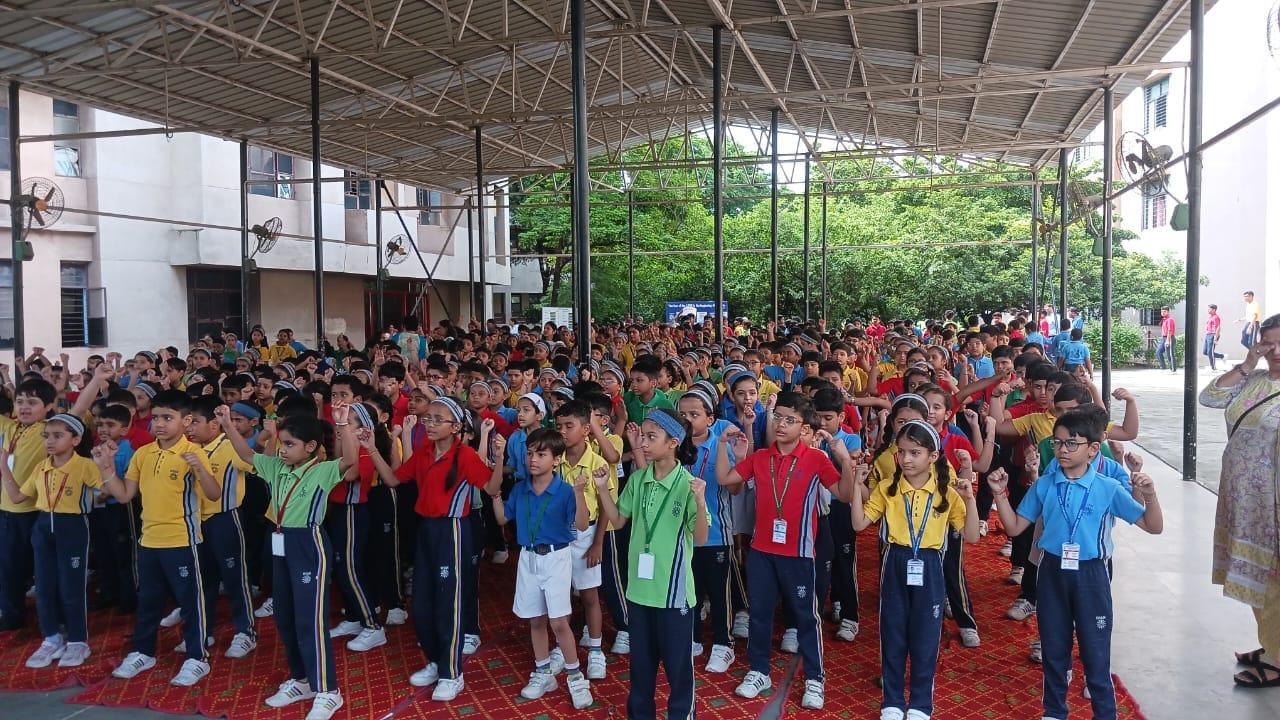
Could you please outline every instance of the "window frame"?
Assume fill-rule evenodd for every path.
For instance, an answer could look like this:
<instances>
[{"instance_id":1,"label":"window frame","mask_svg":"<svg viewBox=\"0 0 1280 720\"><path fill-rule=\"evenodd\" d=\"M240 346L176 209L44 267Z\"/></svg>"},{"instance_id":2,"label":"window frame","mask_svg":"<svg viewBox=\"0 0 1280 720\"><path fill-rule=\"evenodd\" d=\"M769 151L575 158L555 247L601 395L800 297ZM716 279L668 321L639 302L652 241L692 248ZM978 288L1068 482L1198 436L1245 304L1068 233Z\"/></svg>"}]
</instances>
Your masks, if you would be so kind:
<instances>
[{"instance_id":1,"label":"window frame","mask_svg":"<svg viewBox=\"0 0 1280 720\"><path fill-rule=\"evenodd\" d=\"M1149 133L1160 128L1168 127L1168 98L1170 87L1170 80L1168 75L1143 86L1144 98L1144 133Z\"/></svg>"},{"instance_id":2,"label":"window frame","mask_svg":"<svg viewBox=\"0 0 1280 720\"><path fill-rule=\"evenodd\" d=\"M430 226L439 226L443 224L443 211L440 206L443 205L443 193L437 191L418 188L416 192L416 205L420 207L432 207L437 209L419 211L419 225Z\"/></svg>"},{"instance_id":3,"label":"window frame","mask_svg":"<svg viewBox=\"0 0 1280 720\"><path fill-rule=\"evenodd\" d=\"M255 181L268 180L293 180L293 156L251 145L248 149L248 178ZM294 199L293 183L268 184L264 183L256 183L247 186L247 193L267 197L274 197L282 199Z\"/></svg>"},{"instance_id":4,"label":"window frame","mask_svg":"<svg viewBox=\"0 0 1280 720\"><path fill-rule=\"evenodd\" d=\"M346 179L344 183L344 207L348 210L373 210L374 201L374 183L369 180L358 179L355 172L345 171L343 175Z\"/></svg>"},{"instance_id":5,"label":"window frame","mask_svg":"<svg viewBox=\"0 0 1280 720\"><path fill-rule=\"evenodd\" d=\"M1143 195L1143 213L1141 229L1145 230L1162 228L1168 225L1167 199L1169 194L1163 192L1157 195Z\"/></svg>"},{"instance_id":6,"label":"window frame","mask_svg":"<svg viewBox=\"0 0 1280 720\"><path fill-rule=\"evenodd\" d=\"M89 265L85 263L71 262L60 262L59 292L60 300L60 334L63 348L89 347ZM76 284L67 284L67 273L72 270L82 272ZM78 321L74 316L68 317L68 302L78 303ZM68 329L72 329L76 334L68 335ZM77 326L78 330L73 329Z\"/></svg>"},{"instance_id":7,"label":"window frame","mask_svg":"<svg viewBox=\"0 0 1280 720\"><path fill-rule=\"evenodd\" d=\"M59 177L83 177L83 169L81 162L82 149L80 139L58 139L53 142L55 175ZM54 135L79 133L81 129L80 105L55 99L52 102L52 126Z\"/></svg>"}]
</instances>

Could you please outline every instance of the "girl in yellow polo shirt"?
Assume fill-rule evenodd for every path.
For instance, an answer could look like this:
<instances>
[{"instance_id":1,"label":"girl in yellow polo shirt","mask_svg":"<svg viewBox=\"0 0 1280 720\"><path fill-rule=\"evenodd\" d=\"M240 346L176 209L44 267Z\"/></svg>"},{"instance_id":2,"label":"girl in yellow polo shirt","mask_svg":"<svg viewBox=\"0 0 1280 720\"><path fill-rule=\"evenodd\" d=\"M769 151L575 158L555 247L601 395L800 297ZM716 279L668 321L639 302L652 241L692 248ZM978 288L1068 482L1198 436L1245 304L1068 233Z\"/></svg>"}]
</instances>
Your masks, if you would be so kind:
<instances>
[{"instance_id":1,"label":"girl in yellow polo shirt","mask_svg":"<svg viewBox=\"0 0 1280 720\"><path fill-rule=\"evenodd\" d=\"M67 413L50 418L41 433L48 456L27 478L15 478L10 470L7 450L0 445L0 476L9 499L18 504L34 497L38 516L32 534L35 563L37 616L44 641L25 663L28 668L46 668L56 659L62 667L81 666L91 654L87 639L86 589L89 543L88 516L93 506L93 490L101 487L101 475L94 461L76 453L85 437L85 425L77 418Z\"/></svg>"},{"instance_id":2,"label":"girl in yellow polo shirt","mask_svg":"<svg viewBox=\"0 0 1280 720\"><path fill-rule=\"evenodd\" d=\"M953 488L949 482L950 466L942 450L941 437L926 420L913 419L904 423L895 436L897 466L892 474L868 490L861 481L854 483L861 500L851 504L853 530L858 531L881 521L881 536L886 544L881 573L880 614L883 699L881 720L901 720L910 710L913 718L933 715L933 688L946 598L943 559L948 525L962 532L964 540L973 544L979 540L978 516L972 484L972 466L965 463ZM911 661L909 706L905 695L904 681L908 656ZM857 466L862 479L869 470L866 466Z\"/></svg>"}]
</instances>

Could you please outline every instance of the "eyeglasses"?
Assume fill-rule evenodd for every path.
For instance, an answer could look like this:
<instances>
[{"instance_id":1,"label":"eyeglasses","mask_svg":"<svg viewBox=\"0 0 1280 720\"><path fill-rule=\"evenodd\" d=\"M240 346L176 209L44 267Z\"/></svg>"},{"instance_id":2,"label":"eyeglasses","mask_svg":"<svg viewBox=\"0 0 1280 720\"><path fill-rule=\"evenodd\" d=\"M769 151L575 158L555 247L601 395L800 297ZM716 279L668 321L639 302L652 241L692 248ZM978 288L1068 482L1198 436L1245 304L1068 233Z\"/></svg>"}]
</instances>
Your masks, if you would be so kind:
<instances>
[{"instance_id":1,"label":"eyeglasses","mask_svg":"<svg viewBox=\"0 0 1280 720\"><path fill-rule=\"evenodd\" d=\"M787 427L791 427L801 422L800 418L795 416L783 415L775 412L770 414L770 420L775 423Z\"/></svg>"},{"instance_id":2,"label":"eyeglasses","mask_svg":"<svg viewBox=\"0 0 1280 720\"><path fill-rule=\"evenodd\" d=\"M421 423L427 426L433 427L448 423L458 422L452 418L447 418L427 415L420 418Z\"/></svg>"},{"instance_id":3,"label":"eyeglasses","mask_svg":"<svg viewBox=\"0 0 1280 720\"><path fill-rule=\"evenodd\" d=\"M1064 449L1069 452L1073 452L1083 445L1087 445L1088 441L1072 439L1063 440L1056 438L1049 438L1048 443L1050 448L1055 451L1059 449Z\"/></svg>"},{"instance_id":4,"label":"eyeglasses","mask_svg":"<svg viewBox=\"0 0 1280 720\"><path fill-rule=\"evenodd\" d=\"M445 375L438 373L428 373L426 377L429 380L443 380L445 377Z\"/></svg>"}]
</instances>

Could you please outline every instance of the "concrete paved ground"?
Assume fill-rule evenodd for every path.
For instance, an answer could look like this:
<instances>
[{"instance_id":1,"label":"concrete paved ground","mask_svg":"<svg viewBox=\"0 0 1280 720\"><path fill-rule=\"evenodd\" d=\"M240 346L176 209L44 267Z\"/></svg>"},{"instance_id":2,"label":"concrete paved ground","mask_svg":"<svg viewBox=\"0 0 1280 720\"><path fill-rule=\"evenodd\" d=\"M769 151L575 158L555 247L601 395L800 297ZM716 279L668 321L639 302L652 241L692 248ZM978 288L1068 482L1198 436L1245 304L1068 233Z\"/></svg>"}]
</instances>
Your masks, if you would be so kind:
<instances>
[{"instance_id":1,"label":"concrete paved ground","mask_svg":"<svg viewBox=\"0 0 1280 720\"><path fill-rule=\"evenodd\" d=\"M1235 688L1230 677L1237 670L1231 653L1257 647L1252 615L1244 605L1223 598L1219 589L1209 583L1210 553L1219 458L1225 434L1220 412L1201 408L1198 438L1200 484L1183 482L1175 466L1181 463L1181 375L1153 370L1117 371L1114 386L1131 388L1138 397L1144 423L1138 444L1148 457L1147 470L1156 478L1165 516L1165 532L1155 537L1131 527L1117 528L1113 670L1134 694L1149 720L1196 720L1209 717L1228 717L1234 720L1274 720L1280 716L1280 689L1253 691ZM50 693L0 693L0 716L38 720L159 720L165 716L155 712L78 707L63 703L73 690ZM1213 378L1205 371L1198 380L1199 386Z\"/></svg>"}]
</instances>

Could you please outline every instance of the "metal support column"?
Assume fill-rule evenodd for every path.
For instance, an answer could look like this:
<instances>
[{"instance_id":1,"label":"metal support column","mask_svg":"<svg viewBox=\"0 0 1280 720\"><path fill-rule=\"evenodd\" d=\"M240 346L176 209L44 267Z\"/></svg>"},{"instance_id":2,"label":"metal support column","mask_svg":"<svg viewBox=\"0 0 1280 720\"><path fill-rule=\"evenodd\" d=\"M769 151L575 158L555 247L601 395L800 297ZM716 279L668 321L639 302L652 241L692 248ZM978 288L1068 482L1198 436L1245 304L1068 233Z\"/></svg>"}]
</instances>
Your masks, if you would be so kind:
<instances>
[{"instance_id":1,"label":"metal support column","mask_svg":"<svg viewBox=\"0 0 1280 720\"><path fill-rule=\"evenodd\" d=\"M1103 228L1102 285L1102 395L1105 406L1110 408L1112 373L1113 255L1113 224L1112 201L1104 200L1102 207ZM1109 86L1104 89L1103 148L1103 198L1111 195L1114 172L1114 97L1113 88Z\"/></svg>"},{"instance_id":2,"label":"metal support column","mask_svg":"<svg viewBox=\"0 0 1280 720\"><path fill-rule=\"evenodd\" d=\"M1038 324L1038 314L1040 306L1039 267L1039 247L1042 204L1041 188L1038 178L1038 173L1033 173L1032 197L1031 202L1031 296L1029 321Z\"/></svg>"},{"instance_id":3,"label":"metal support column","mask_svg":"<svg viewBox=\"0 0 1280 720\"><path fill-rule=\"evenodd\" d=\"M373 193L374 197L375 233L377 272L375 283L375 337L380 337L387 325L385 315L385 272L383 240L382 195L384 191L384 181L380 179L374 181ZM425 327L424 332L430 329Z\"/></svg>"},{"instance_id":4,"label":"metal support column","mask_svg":"<svg viewBox=\"0 0 1280 720\"><path fill-rule=\"evenodd\" d=\"M811 178L811 157L806 155L804 168L803 233L802 268L803 276L804 312L804 319L807 321L812 319L811 310L810 251L810 210L811 194L810 190Z\"/></svg>"},{"instance_id":5,"label":"metal support column","mask_svg":"<svg viewBox=\"0 0 1280 720\"><path fill-rule=\"evenodd\" d=\"M476 241L477 218L473 217L474 203L469 203L466 211L467 215L468 264L467 299L468 315L475 315L476 281L476 272L475 259L477 250ZM460 321L463 326L467 321L460 308Z\"/></svg>"},{"instance_id":6,"label":"metal support column","mask_svg":"<svg viewBox=\"0 0 1280 720\"><path fill-rule=\"evenodd\" d=\"M248 143L243 139L239 145L239 183L238 190L240 213L240 226L241 261L239 277L241 325L240 332L246 348L249 347L249 340L251 324L249 314L249 256L250 252L249 241L249 222L247 197L248 167Z\"/></svg>"},{"instance_id":7,"label":"metal support column","mask_svg":"<svg viewBox=\"0 0 1280 720\"><path fill-rule=\"evenodd\" d=\"M821 318L829 320L828 276L828 184L824 180L821 202L821 267L820 288L822 300L821 305Z\"/></svg>"},{"instance_id":8,"label":"metal support column","mask_svg":"<svg viewBox=\"0 0 1280 720\"><path fill-rule=\"evenodd\" d=\"M319 58L311 57L310 62L311 131L313 210L314 276L316 327L316 348L322 348L325 338L324 294L323 287L324 262L323 247L323 221L321 168L320 113L320 73Z\"/></svg>"},{"instance_id":9,"label":"metal support column","mask_svg":"<svg viewBox=\"0 0 1280 720\"><path fill-rule=\"evenodd\" d=\"M1183 357L1184 366L1183 429L1183 444L1182 467L1184 480L1194 481L1197 476L1198 355L1193 349L1198 347L1199 327L1199 290L1202 204L1201 190L1202 180L1204 72L1204 0L1191 0L1188 123L1187 194L1188 214L1188 226L1186 238L1186 286Z\"/></svg>"},{"instance_id":10,"label":"metal support column","mask_svg":"<svg viewBox=\"0 0 1280 720\"><path fill-rule=\"evenodd\" d=\"M475 302L479 309L473 310L473 314L480 322L483 327L488 315L488 290L487 281L488 239L486 235L485 204L485 191L483 155L483 141L482 128L478 126L475 129L475 136L477 216L478 220L477 235L477 244L479 249L478 266L478 298Z\"/></svg>"},{"instance_id":11,"label":"metal support column","mask_svg":"<svg viewBox=\"0 0 1280 720\"><path fill-rule=\"evenodd\" d=\"M1060 319L1066 316L1068 305L1067 276L1068 270L1068 231L1069 209L1068 190L1069 180L1068 149L1064 147L1060 150L1059 159L1059 292L1059 306L1056 313ZM1057 333L1059 328L1051 328L1052 332Z\"/></svg>"},{"instance_id":12,"label":"metal support column","mask_svg":"<svg viewBox=\"0 0 1280 720\"><path fill-rule=\"evenodd\" d=\"M771 249L771 288L770 321L778 320L779 315L779 262L778 258L779 248L779 186L778 182L779 168L779 108L775 107L771 110L771 141L771 198L770 227Z\"/></svg>"},{"instance_id":13,"label":"metal support column","mask_svg":"<svg viewBox=\"0 0 1280 720\"><path fill-rule=\"evenodd\" d=\"M25 219L23 209L18 203L18 198L22 195L21 174L20 117L20 85L16 80L9 83L7 112L9 126L10 184L12 293L14 348L15 358L23 358L25 354L25 332L23 264L23 227ZM19 382L16 362L14 381Z\"/></svg>"},{"instance_id":14,"label":"metal support column","mask_svg":"<svg viewBox=\"0 0 1280 720\"><path fill-rule=\"evenodd\" d=\"M634 202L633 191L628 183L626 191L627 197L627 228L628 250L628 314L634 323L635 313L635 308L634 304L635 296L634 220Z\"/></svg>"},{"instance_id":15,"label":"metal support column","mask_svg":"<svg viewBox=\"0 0 1280 720\"><path fill-rule=\"evenodd\" d=\"M590 361L590 350L593 340L591 325L592 308L591 295L589 214L590 178L589 174L586 69L586 13L585 0L571 0L571 26L573 125L574 152L573 157L573 193L572 224L574 245L573 260L575 287L574 318L579 362L586 363Z\"/></svg>"},{"instance_id":16,"label":"metal support column","mask_svg":"<svg viewBox=\"0 0 1280 720\"><path fill-rule=\"evenodd\" d=\"M723 157L724 145L722 27L716 25L712 30L712 104L713 126L712 171L713 197L713 241L715 337L717 343L723 342L723 330L727 319L723 314L724 294L723 196Z\"/></svg>"}]
</instances>

